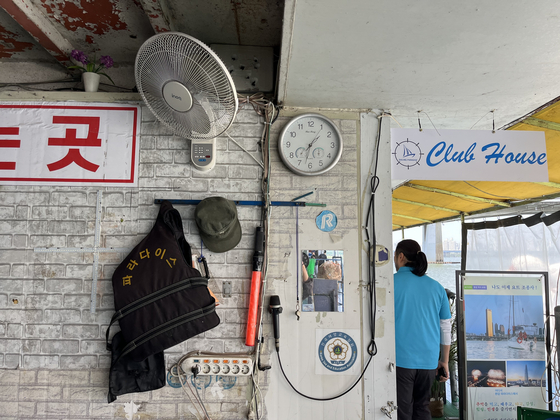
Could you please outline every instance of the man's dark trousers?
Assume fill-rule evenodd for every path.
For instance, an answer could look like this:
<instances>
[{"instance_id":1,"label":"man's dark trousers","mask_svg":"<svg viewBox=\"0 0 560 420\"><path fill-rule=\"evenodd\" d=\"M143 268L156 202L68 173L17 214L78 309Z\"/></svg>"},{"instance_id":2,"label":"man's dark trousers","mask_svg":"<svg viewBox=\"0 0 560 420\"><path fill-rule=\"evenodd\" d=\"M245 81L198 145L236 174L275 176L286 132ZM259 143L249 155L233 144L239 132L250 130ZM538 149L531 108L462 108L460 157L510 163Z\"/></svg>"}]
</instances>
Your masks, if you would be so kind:
<instances>
[{"instance_id":1,"label":"man's dark trousers","mask_svg":"<svg viewBox=\"0 0 560 420\"><path fill-rule=\"evenodd\" d=\"M409 369L398 367L396 368L397 390L398 420L431 420L431 414L429 409L430 391L436 375L436 369Z\"/></svg>"}]
</instances>

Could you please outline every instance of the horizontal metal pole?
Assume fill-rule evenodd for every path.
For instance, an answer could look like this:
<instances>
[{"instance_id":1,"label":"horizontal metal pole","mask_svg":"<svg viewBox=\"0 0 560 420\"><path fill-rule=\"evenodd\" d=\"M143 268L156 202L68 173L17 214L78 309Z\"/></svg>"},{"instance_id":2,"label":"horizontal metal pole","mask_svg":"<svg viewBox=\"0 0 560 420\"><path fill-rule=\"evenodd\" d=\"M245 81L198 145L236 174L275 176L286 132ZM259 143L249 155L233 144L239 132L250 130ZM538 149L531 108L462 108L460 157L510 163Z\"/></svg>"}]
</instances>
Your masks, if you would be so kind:
<instances>
[{"instance_id":1,"label":"horizontal metal pole","mask_svg":"<svg viewBox=\"0 0 560 420\"><path fill-rule=\"evenodd\" d=\"M522 123L547 129L551 130L560 131L560 125L559 123L541 119L533 117L528 117L522 121L520 122Z\"/></svg>"},{"instance_id":2,"label":"horizontal metal pole","mask_svg":"<svg viewBox=\"0 0 560 420\"><path fill-rule=\"evenodd\" d=\"M457 214L457 215L461 213L460 211L455 210L447 208L441 207L423 203L406 200L397 198L392 198L393 201L400 202L417 206L425 207L443 211L450 212Z\"/></svg>"},{"instance_id":3,"label":"horizontal metal pole","mask_svg":"<svg viewBox=\"0 0 560 420\"><path fill-rule=\"evenodd\" d=\"M420 190L425 191L443 194L471 200L489 203L499 206L506 207L511 207L511 204L508 202L504 202L496 200L479 197L445 190L414 184L409 182L403 185L403 186Z\"/></svg>"},{"instance_id":4,"label":"horizontal metal pole","mask_svg":"<svg viewBox=\"0 0 560 420\"><path fill-rule=\"evenodd\" d=\"M34 248L34 252L43 253L63 253L67 252L84 253L129 253L133 248L119 248L107 247L109 248L101 247L86 247L82 248L74 247L65 248L61 247L43 247L41 248Z\"/></svg>"},{"instance_id":5,"label":"horizontal metal pole","mask_svg":"<svg viewBox=\"0 0 560 420\"><path fill-rule=\"evenodd\" d=\"M272 206L290 206L305 207L309 206L320 207L326 207L326 204L322 203L299 202L297 201L271 201L270 204ZM195 200L173 199L155 199L154 202L156 204L160 204L164 201L168 201L174 205L195 205L199 204L203 200ZM232 200L236 205L249 206L263 206L265 203L262 201L246 201Z\"/></svg>"}]
</instances>

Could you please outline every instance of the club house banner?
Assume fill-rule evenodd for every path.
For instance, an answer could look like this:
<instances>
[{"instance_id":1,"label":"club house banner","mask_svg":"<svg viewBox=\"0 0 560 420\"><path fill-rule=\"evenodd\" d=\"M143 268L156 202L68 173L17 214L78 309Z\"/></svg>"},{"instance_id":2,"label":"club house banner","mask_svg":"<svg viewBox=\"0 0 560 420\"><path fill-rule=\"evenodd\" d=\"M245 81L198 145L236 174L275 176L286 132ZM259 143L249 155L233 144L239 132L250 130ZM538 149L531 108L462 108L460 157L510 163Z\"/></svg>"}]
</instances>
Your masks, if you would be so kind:
<instances>
[{"instance_id":1,"label":"club house banner","mask_svg":"<svg viewBox=\"0 0 560 420\"><path fill-rule=\"evenodd\" d=\"M392 158L392 178L398 180L450 180L483 181L542 182L548 182L548 171L546 147L544 132L532 131L501 130L493 132L489 130L428 130L391 128Z\"/></svg>"}]
</instances>

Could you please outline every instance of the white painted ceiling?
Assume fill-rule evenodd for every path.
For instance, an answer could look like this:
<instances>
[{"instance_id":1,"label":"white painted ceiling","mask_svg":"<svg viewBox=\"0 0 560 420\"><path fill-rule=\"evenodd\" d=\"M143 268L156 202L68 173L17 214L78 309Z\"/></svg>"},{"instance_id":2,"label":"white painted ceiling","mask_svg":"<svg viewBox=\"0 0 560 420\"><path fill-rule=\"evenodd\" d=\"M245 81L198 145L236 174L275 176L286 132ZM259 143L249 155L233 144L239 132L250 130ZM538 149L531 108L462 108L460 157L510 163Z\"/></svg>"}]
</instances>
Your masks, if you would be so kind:
<instances>
[{"instance_id":1,"label":"white painted ceiling","mask_svg":"<svg viewBox=\"0 0 560 420\"><path fill-rule=\"evenodd\" d=\"M388 110L403 127L418 127L418 110L423 128L432 128L430 118L437 129L492 129L492 109L494 111L496 129L532 111L560 95L560 2L554 0L524 1L517 0L467 1L431 0L422 1L402 0L286 0L278 99L286 105L293 106L337 108L367 108Z\"/></svg>"}]
</instances>

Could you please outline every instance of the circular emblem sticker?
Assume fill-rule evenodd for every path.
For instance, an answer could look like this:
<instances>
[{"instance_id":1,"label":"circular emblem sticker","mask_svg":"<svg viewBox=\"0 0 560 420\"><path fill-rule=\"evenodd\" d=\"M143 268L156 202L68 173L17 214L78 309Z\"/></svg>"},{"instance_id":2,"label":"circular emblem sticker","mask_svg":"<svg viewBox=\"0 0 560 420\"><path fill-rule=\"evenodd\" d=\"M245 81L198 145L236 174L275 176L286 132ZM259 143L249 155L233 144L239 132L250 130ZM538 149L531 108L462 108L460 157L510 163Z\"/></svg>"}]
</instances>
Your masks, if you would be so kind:
<instances>
[{"instance_id":1,"label":"circular emblem sticker","mask_svg":"<svg viewBox=\"0 0 560 420\"><path fill-rule=\"evenodd\" d=\"M319 229L324 232L331 232L336 228L337 224L337 217L332 211L326 210L320 213L316 218L316 224Z\"/></svg>"},{"instance_id":2,"label":"circular emblem sticker","mask_svg":"<svg viewBox=\"0 0 560 420\"><path fill-rule=\"evenodd\" d=\"M167 374L167 381L168 385L174 388L181 388L181 384L180 379L178 375L176 366L173 366Z\"/></svg>"},{"instance_id":3,"label":"circular emblem sticker","mask_svg":"<svg viewBox=\"0 0 560 420\"><path fill-rule=\"evenodd\" d=\"M216 377L216 381L222 384L222 385L225 390L230 389L236 384L237 378L233 376L220 375Z\"/></svg>"},{"instance_id":4,"label":"circular emblem sticker","mask_svg":"<svg viewBox=\"0 0 560 420\"><path fill-rule=\"evenodd\" d=\"M397 144L393 153L397 162L397 165L403 165L409 169L413 166L420 164L421 156L425 153L422 153L418 143L411 142L407 138L407 140Z\"/></svg>"},{"instance_id":5,"label":"circular emblem sticker","mask_svg":"<svg viewBox=\"0 0 560 420\"><path fill-rule=\"evenodd\" d=\"M355 342L350 335L342 332L333 332L326 335L320 342L318 352L320 360L324 367L335 372L342 372L350 369L357 359L357 347Z\"/></svg>"},{"instance_id":6,"label":"circular emblem sticker","mask_svg":"<svg viewBox=\"0 0 560 420\"><path fill-rule=\"evenodd\" d=\"M193 374L192 376L190 376L191 380L191 384L201 390L204 388L208 388L210 385L212 381L212 377L208 375L209 376L199 376L195 379Z\"/></svg>"}]
</instances>

